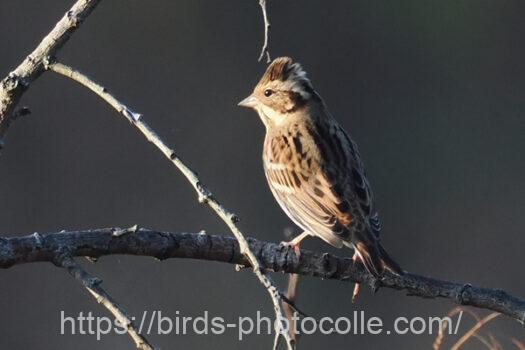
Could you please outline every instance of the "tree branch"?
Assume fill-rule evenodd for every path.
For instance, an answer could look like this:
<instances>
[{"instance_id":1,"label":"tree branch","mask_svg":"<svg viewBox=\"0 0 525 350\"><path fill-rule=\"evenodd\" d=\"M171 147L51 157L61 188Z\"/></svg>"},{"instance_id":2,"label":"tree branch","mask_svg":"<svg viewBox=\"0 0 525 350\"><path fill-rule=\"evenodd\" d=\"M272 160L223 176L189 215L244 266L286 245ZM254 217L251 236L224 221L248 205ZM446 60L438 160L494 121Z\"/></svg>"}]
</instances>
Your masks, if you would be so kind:
<instances>
[{"instance_id":1,"label":"tree branch","mask_svg":"<svg viewBox=\"0 0 525 350\"><path fill-rule=\"evenodd\" d=\"M98 4L100 0L78 0L30 55L0 83L0 150L8 127L14 119L29 112L28 108L16 109L19 100L31 82L38 78L45 68L73 79L92 90L128 119L135 126L180 170L192 185L198 194L200 202L208 204L227 225L236 238L186 233L169 233L143 229L106 229L65 232L9 238L0 238L0 268L7 268L17 264L41 261L53 262L66 269L76 278L107 308L126 326L137 347L144 349L152 349L145 339L138 333L124 311L99 285L100 280L90 275L74 260L73 256L88 256L96 258L104 255L121 254L152 256L162 259L173 258L189 258L225 262L252 267L255 274L270 294L276 316L279 320L284 318L281 303L283 298L265 272L270 271L308 275L316 277L370 284L374 290L383 287L407 291L407 294L427 298L446 298L459 305L468 305L499 312L525 324L525 301L503 291L444 281L408 273L403 276L388 274L379 281L368 275L361 265L355 265L351 259L302 250L300 259L289 249L275 244L246 238L236 225L237 217L218 202L193 171L182 162L175 152L164 143L153 129L144 121L142 116L121 103L103 87L81 73L69 67L50 60L67 41L71 35ZM270 62L268 46L269 24L265 0L259 0L264 20L264 40L259 60L266 56ZM293 349L294 343L287 331L283 333L289 349Z\"/></svg>"},{"instance_id":2,"label":"tree branch","mask_svg":"<svg viewBox=\"0 0 525 350\"><path fill-rule=\"evenodd\" d=\"M54 261L58 255L66 249L71 256L87 256L95 258L108 255L123 254L155 257L160 260L171 258L186 258L221 262L251 267L250 261L243 255L236 239L229 236L210 235L195 233L177 233L163 232L147 229L122 230L113 228L40 234L8 238L0 238L0 268L8 268L15 265L33 262ZM407 273L403 277L388 273L374 286L406 291L407 295L425 298L444 298L456 304L472 306L502 313L524 324L525 320L525 300L513 296L502 290L479 287L468 284L455 283ZM247 238L249 245L265 271L292 273L319 278L370 284L373 279L360 264L354 264L352 259L305 250L301 250L300 259L295 255L294 250L278 244Z\"/></svg>"},{"instance_id":3,"label":"tree branch","mask_svg":"<svg viewBox=\"0 0 525 350\"><path fill-rule=\"evenodd\" d=\"M54 56L57 52L68 40L72 34L97 6L100 0L78 0L54 27L49 34L45 37L31 54L27 56L21 64L0 82L0 149L2 148L4 136L12 121L20 114L14 111L22 95L29 86L30 83L39 77L44 70L43 59L49 56Z\"/></svg>"},{"instance_id":4,"label":"tree branch","mask_svg":"<svg viewBox=\"0 0 525 350\"><path fill-rule=\"evenodd\" d=\"M260 54L258 61L262 60L265 55L267 57L266 62L270 64L271 60L269 50L269 34L270 24L268 19L267 8L267 0L259 0L259 5L261 9L263 15L264 25L264 39Z\"/></svg>"},{"instance_id":5,"label":"tree branch","mask_svg":"<svg viewBox=\"0 0 525 350\"><path fill-rule=\"evenodd\" d=\"M132 320L125 311L100 285L102 280L87 273L72 257L67 254L63 255L57 254L56 264L64 268L84 286L93 296L96 300L112 313L119 322L120 325L126 328L128 333L135 343L136 347L141 350L155 350L142 335L140 335ZM63 247L65 249L69 248Z\"/></svg>"},{"instance_id":6,"label":"tree branch","mask_svg":"<svg viewBox=\"0 0 525 350\"><path fill-rule=\"evenodd\" d=\"M237 216L222 205L198 177L196 173L185 164L174 151L160 137L146 122L141 114L134 111L114 97L106 88L82 73L64 64L44 59L44 66L46 70L50 70L54 72L67 77L79 83L92 91L105 101L121 114L145 136L147 140L154 144L174 166L178 168L194 188L198 195L199 202L207 204L219 217L228 227L238 241L241 252L247 257L250 266L252 266L254 273L261 283L266 289L273 303L276 318L280 327L279 333L283 336L286 341L288 350L292 350L295 348L293 339L290 336L283 324L285 319L285 315L281 305L282 298L280 293L270 278L266 276L255 255L250 249L249 245L245 237L236 224L240 220Z\"/></svg>"}]
</instances>

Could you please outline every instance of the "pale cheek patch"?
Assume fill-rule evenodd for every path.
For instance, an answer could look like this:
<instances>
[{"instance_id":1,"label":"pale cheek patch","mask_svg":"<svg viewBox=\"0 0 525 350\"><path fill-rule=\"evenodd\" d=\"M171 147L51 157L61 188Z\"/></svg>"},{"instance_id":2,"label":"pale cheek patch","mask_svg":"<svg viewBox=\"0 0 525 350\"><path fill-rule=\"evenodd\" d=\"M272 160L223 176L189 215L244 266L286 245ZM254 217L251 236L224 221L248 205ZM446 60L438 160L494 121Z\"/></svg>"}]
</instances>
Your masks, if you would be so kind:
<instances>
[{"instance_id":1,"label":"pale cheek patch","mask_svg":"<svg viewBox=\"0 0 525 350\"><path fill-rule=\"evenodd\" d=\"M280 113L265 105L263 105L262 108L263 113L271 120L273 124L277 125L281 125L284 121L286 119L286 115Z\"/></svg>"},{"instance_id":2,"label":"pale cheek patch","mask_svg":"<svg viewBox=\"0 0 525 350\"><path fill-rule=\"evenodd\" d=\"M256 110L261 120L267 129L268 128L270 127L270 123L269 118L264 112L262 107L261 106L263 105L260 105L256 107Z\"/></svg>"}]
</instances>

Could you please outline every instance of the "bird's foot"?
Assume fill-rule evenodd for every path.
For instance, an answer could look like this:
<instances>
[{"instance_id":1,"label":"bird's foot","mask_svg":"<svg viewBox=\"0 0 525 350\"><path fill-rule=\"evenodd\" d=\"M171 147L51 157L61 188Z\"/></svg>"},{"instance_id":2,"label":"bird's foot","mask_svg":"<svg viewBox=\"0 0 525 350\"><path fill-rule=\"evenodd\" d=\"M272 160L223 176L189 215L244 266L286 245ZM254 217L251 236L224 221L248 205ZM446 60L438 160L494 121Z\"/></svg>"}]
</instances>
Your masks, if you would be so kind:
<instances>
[{"instance_id":1,"label":"bird's foot","mask_svg":"<svg viewBox=\"0 0 525 350\"><path fill-rule=\"evenodd\" d=\"M301 255L300 248L300 244L302 240L311 235L307 232L303 232L303 233L299 235L290 241L288 242L281 242L280 245L284 247L293 248L294 252L298 259L299 259Z\"/></svg>"},{"instance_id":2,"label":"bird's foot","mask_svg":"<svg viewBox=\"0 0 525 350\"><path fill-rule=\"evenodd\" d=\"M280 246L290 249L293 249L295 254L297 257L299 259L301 255L300 247L300 243L296 242L295 243L293 239L292 241L289 242L283 241L280 242Z\"/></svg>"}]
</instances>

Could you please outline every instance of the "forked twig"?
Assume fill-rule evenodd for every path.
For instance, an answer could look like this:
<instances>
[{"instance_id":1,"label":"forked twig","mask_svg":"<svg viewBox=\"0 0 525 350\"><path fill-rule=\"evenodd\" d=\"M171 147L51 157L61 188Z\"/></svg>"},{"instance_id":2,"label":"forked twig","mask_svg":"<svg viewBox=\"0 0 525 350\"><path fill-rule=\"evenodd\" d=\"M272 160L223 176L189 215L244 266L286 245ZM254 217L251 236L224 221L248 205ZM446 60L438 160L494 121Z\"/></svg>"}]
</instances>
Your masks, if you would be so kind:
<instances>
[{"instance_id":1,"label":"forked twig","mask_svg":"<svg viewBox=\"0 0 525 350\"><path fill-rule=\"evenodd\" d=\"M14 119L22 114L15 110L16 106L25 90L29 89L29 84L40 76L44 70L43 61L44 57L55 55L58 50L66 43L72 34L97 6L100 0L78 0L71 8L59 21L55 26L43 39L30 55L28 55L21 64L12 71L0 83L0 148L2 147L3 139L8 128Z\"/></svg>"}]
</instances>

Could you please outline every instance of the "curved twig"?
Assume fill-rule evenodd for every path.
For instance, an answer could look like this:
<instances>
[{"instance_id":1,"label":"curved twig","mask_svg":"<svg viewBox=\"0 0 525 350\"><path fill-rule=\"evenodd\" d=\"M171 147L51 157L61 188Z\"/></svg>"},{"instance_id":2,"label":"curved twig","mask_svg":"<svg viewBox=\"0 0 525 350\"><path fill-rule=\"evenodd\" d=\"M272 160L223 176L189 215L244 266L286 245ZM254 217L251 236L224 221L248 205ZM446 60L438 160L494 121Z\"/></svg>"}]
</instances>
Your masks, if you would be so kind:
<instances>
[{"instance_id":1,"label":"curved twig","mask_svg":"<svg viewBox=\"0 0 525 350\"><path fill-rule=\"evenodd\" d=\"M154 144L171 162L174 166L178 168L194 188L198 195L199 202L207 204L225 223L238 241L242 254L246 255L249 262L253 269L254 273L261 283L266 289L271 298L274 308L275 314L280 326L280 333L286 341L289 350L294 349L294 341L281 323L285 319L285 315L281 305L281 294L270 278L266 276L255 255L251 250L245 237L236 224L239 220L237 216L222 205L211 192L202 182L194 171L187 166L179 157L160 137L146 122L141 114L135 112L117 99L103 86L97 83L87 76L79 71L61 63L44 60L44 64L45 68L59 74L67 77L79 83L92 91L100 97L126 118L129 122L140 130L147 140Z\"/></svg>"}]
</instances>

